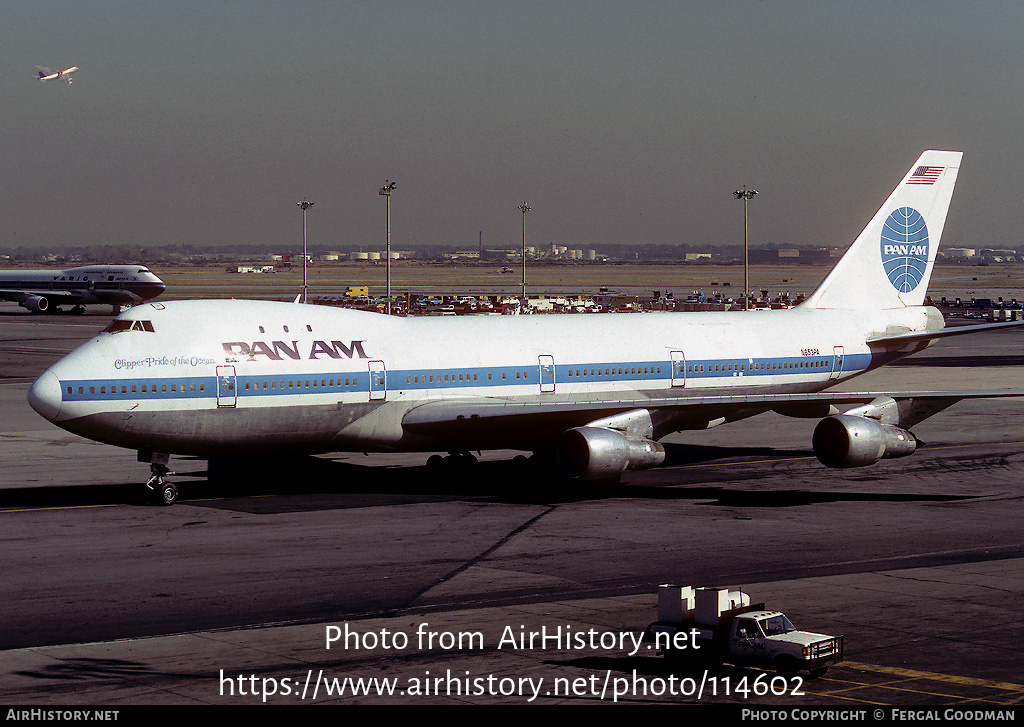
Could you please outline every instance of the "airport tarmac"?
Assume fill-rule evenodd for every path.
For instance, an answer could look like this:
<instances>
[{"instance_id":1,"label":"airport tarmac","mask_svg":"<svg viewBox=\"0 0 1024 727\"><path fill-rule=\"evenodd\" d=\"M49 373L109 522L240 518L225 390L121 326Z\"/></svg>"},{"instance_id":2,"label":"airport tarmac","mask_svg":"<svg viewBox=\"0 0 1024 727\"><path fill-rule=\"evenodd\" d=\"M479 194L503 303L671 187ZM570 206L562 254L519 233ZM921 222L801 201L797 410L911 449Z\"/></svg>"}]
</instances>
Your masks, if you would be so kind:
<instances>
[{"instance_id":1,"label":"airport tarmac","mask_svg":"<svg viewBox=\"0 0 1024 727\"><path fill-rule=\"evenodd\" d=\"M542 490L509 477L508 452L484 453L480 467L468 478L435 480L422 467L424 456L342 454L285 462L235 485L207 484L203 460L173 460L182 500L170 509L139 504L139 488L149 471L131 452L85 441L49 424L28 408L24 393L38 372L109 323L109 315L37 317L0 314L0 554L4 616L0 625L0 702L32 705L239 704L268 703L742 703L777 707L911 705L1018 705L1024 697L1020 616L1024 602L1024 506L1024 400L964 401L913 429L928 445L910 457L855 470L827 470L810 453L811 421L767 415L708 431L671 435L667 467L625 474L623 489L604 499ZM755 693L756 669L672 674L647 645L633 653L631 638L656 618L657 584L737 587L787 613L800 629L846 635L846 662L791 693ZM1010 330L950 339L898 364L845 384L848 390L1020 388L1024 361L1024 332ZM524 646L508 638L558 628L598 639L579 648ZM326 648L328 627L348 624L350 643ZM344 678L390 680L361 684L373 693L356 695Z\"/></svg>"}]
</instances>

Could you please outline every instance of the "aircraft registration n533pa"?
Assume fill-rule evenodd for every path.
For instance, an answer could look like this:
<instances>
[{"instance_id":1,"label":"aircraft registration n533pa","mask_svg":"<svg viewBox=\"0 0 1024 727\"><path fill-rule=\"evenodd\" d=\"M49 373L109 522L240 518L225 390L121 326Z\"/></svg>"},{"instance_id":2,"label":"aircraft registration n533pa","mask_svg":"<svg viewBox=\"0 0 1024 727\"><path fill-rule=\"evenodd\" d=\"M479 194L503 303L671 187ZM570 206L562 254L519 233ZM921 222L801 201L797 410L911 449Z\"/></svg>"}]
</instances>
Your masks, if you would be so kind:
<instances>
[{"instance_id":1,"label":"aircraft registration n533pa","mask_svg":"<svg viewBox=\"0 0 1024 727\"><path fill-rule=\"evenodd\" d=\"M135 449L151 466L150 486L167 505L177 500L177 487L166 479L169 454L194 455L394 451L446 452L461 462L483 449L518 449L547 455L568 478L600 481L664 462L665 449L657 440L674 431L708 428L773 410L786 415L822 418L812 437L817 458L830 467L858 466L912 453L918 444L908 428L965 397L1024 396L1024 390L829 393L835 384L921 350L939 337L1012 324L946 329L939 310L923 305L962 154L949 151L925 151L827 277L803 303L793 309L751 312L656 313L608 316L399 317L292 303L232 300L149 303L122 313L106 330L49 368L30 388L27 399L38 413L68 431L112 445Z\"/></svg>"}]
</instances>

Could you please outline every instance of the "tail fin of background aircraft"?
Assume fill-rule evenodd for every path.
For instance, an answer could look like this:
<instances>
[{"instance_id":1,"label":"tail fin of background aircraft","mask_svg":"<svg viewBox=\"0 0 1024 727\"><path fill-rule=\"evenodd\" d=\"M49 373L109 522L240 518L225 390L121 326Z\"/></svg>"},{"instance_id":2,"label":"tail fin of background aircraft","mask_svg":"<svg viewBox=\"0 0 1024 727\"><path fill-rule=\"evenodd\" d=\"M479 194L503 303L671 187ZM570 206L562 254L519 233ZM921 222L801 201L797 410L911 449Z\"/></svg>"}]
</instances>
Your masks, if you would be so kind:
<instances>
[{"instance_id":1,"label":"tail fin of background aircraft","mask_svg":"<svg viewBox=\"0 0 1024 727\"><path fill-rule=\"evenodd\" d=\"M802 305L813 308L858 309L892 309L923 305L963 152L929 150L924 152L831 272Z\"/></svg>"}]
</instances>

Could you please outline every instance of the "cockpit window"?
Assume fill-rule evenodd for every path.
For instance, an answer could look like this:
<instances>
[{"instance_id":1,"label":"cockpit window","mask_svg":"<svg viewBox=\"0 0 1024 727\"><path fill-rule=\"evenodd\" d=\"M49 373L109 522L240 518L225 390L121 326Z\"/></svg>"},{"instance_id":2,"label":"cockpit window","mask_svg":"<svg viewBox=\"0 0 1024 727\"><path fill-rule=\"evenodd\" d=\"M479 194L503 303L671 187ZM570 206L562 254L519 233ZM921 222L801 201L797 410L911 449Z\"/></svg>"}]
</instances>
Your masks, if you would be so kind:
<instances>
[{"instance_id":1,"label":"cockpit window","mask_svg":"<svg viewBox=\"0 0 1024 727\"><path fill-rule=\"evenodd\" d=\"M132 330L151 332L155 332L151 321L145 320L124 320L116 319L102 332L115 333Z\"/></svg>"}]
</instances>

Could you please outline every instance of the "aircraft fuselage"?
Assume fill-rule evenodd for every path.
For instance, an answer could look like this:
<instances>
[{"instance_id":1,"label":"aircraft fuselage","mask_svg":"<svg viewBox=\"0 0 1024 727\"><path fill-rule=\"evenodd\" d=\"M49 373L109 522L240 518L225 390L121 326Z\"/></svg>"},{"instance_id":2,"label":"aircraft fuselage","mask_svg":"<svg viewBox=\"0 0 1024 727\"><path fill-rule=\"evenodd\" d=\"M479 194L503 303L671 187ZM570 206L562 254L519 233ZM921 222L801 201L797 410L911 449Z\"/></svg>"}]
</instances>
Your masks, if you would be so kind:
<instances>
[{"instance_id":1,"label":"aircraft fuselage","mask_svg":"<svg viewBox=\"0 0 1024 727\"><path fill-rule=\"evenodd\" d=\"M560 432L596 419L594 407L574 413L572 404L608 401L607 415L631 408L613 402L721 395L818 391L924 347L920 342L904 351L881 353L864 343L870 336L891 330L920 331L942 327L941 317L933 307L880 312L793 309L777 311L534 316L425 317L400 318L365 312L267 301L192 301L142 305L124 313L104 332L50 368L33 386L28 397L37 411L68 431L119 446L182 454L411 450L546 449ZM536 403L539 411L564 402L565 414L513 422L514 426L471 426L440 436L403 424L410 412L427 403L468 401ZM655 438L678 429L707 428L727 419L698 410L658 418ZM754 405L728 414L730 421L771 409Z\"/></svg>"}]
</instances>

